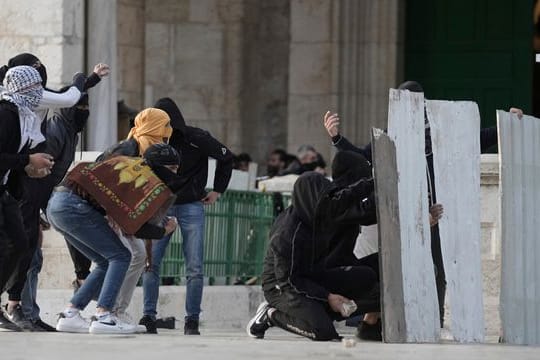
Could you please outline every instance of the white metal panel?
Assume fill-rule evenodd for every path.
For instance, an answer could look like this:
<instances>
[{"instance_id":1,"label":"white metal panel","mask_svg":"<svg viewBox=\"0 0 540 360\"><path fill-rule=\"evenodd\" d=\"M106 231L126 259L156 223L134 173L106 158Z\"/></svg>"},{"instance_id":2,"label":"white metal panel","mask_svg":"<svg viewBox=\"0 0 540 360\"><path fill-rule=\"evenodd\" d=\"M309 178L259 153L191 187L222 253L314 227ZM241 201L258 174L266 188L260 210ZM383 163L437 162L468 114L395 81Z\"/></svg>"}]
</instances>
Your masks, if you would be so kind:
<instances>
[{"instance_id":1,"label":"white metal panel","mask_svg":"<svg viewBox=\"0 0 540 360\"><path fill-rule=\"evenodd\" d=\"M373 153L373 164L375 176L375 183L377 198L377 211L379 239L379 252L381 275L380 273L382 308L383 336L385 342L407 342L407 330L405 316L404 282L402 262L398 188L398 172L396 160L396 151L394 142L381 130L373 129L372 139Z\"/></svg>"},{"instance_id":2,"label":"white metal panel","mask_svg":"<svg viewBox=\"0 0 540 360\"><path fill-rule=\"evenodd\" d=\"M502 111L498 111L499 146L500 164L501 218L502 263L501 286L501 316L504 340L509 343L540 345L540 241L536 224L536 219L540 211L540 120L530 116L525 116L519 121L515 115Z\"/></svg>"},{"instance_id":3,"label":"white metal panel","mask_svg":"<svg viewBox=\"0 0 540 360\"><path fill-rule=\"evenodd\" d=\"M444 215L439 224L442 252L447 284L447 290L451 316L451 331L456 340L462 342L480 342L484 341L483 287L481 263L480 191L480 143L479 139L480 117L477 104L472 102L427 101L427 115L430 123L434 165L435 183L437 202L444 206Z\"/></svg>"},{"instance_id":4,"label":"white metal panel","mask_svg":"<svg viewBox=\"0 0 540 360\"><path fill-rule=\"evenodd\" d=\"M384 335L386 342L437 342L440 336L439 325L439 315L431 248L428 214L428 202L426 172L424 124L424 103L423 94L390 89L388 136L386 149L391 149L391 142L395 144L395 167L391 160L391 152L387 154L377 150L377 139L375 139L375 166L379 206L391 207L389 210L380 209L379 228L381 252L383 267L383 287ZM379 185L382 181L389 181L380 174L392 176L392 172L383 167L394 166L397 185L397 195L392 193L392 181L387 188L390 193L386 193ZM391 306L403 306L404 324L399 323L388 317L392 312ZM385 283L391 273L401 270L401 289L396 288L399 283L389 286ZM385 224L394 224L398 233L385 234ZM395 258L385 259L384 249L390 249L389 254ZM396 297L402 296L402 305L399 301ZM401 329L393 329L392 326L401 326ZM385 135L379 135L379 139L385 139ZM386 165L385 155L390 157ZM400 251L396 252L396 247L400 247Z\"/></svg>"}]
</instances>

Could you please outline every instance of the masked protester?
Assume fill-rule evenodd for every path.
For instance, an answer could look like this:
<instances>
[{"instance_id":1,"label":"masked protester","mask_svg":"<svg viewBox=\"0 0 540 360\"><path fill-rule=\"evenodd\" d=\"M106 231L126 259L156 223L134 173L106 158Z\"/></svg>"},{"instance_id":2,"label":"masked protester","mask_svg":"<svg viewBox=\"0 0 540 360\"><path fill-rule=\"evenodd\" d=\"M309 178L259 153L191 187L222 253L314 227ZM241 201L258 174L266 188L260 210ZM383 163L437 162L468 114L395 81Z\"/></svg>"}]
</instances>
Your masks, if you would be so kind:
<instances>
[{"instance_id":1,"label":"masked protester","mask_svg":"<svg viewBox=\"0 0 540 360\"><path fill-rule=\"evenodd\" d=\"M203 264L204 222L205 216L204 205L212 205L227 188L232 172L233 156L229 149L214 138L207 131L186 125L183 115L177 105L169 98L163 98L158 100L154 106L164 110L171 117L171 125L174 129L169 144L182 154L183 163L177 174L184 185L176 192L177 198L176 203L170 210L169 215L177 218L182 234L184 255L186 262L187 283L186 300L186 314L184 328L184 335L199 335L199 317L201 310L203 287ZM149 333L156 333L157 300L159 296L160 266L170 239L170 235L161 240L153 243L152 254L152 265L143 275L144 305L144 315L139 324L146 326ZM208 175L208 157L216 159L217 163L215 173L213 191L207 193L205 189Z\"/></svg>"},{"instance_id":2,"label":"masked protester","mask_svg":"<svg viewBox=\"0 0 540 360\"><path fill-rule=\"evenodd\" d=\"M7 65L0 67L0 80L3 80L5 75L9 69L18 66L30 66L36 69L40 75L43 89L42 97L35 111L39 118L45 121L49 109L69 108L75 105L79 100L83 93L86 81L85 75L77 72L74 76L72 85L60 92L53 91L47 88L47 71L45 65L41 62L39 58L32 54L26 53L22 53L10 59ZM94 78L90 80L91 83L99 80L99 78Z\"/></svg>"},{"instance_id":3,"label":"masked protester","mask_svg":"<svg viewBox=\"0 0 540 360\"><path fill-rule=\"evenodd\" d=\"M376 284L376 273L368 266L336 266L327 264L336 227L349 223L361 223L368 224L372 222L373 205L365 200L374 190L372 179L363 179L343 189L337 189L323 175L313 172L307 172L299 177L294 186L292 205L281 214L271 228L269 245L264 262L262 285L266 301L260 305L255 316L247 325L248 335L255 338L263 338L267 329L273 325L293 333L313 340L324 341L340 339L332 321L358 313L378 311L380 305L376 302L365 303L363 300L370 292ZM356 312L345 314L345 306L351 306L351 299L358 305Z\"/></svg>"},{"instance_id":4,"label":"masked protester","mask_svg":"<svg viewBox=\"0 0 540 360\"><path fill-rule=\"evenodd\" d=\"M8 319L21 330L44 331L55 331L53 327L43 322L40 318L40 310L36 301L38 276L43 262L41 250L38 244L40 233L39 225L40 219L40 210L45 211L49 199L55 186L59 184L64 177L74 159L76 149L78 142L78 135L84 128L89 117L88 100L88 94L84 93L78 102L74 107L55 110L52 116L40 126L45 137L45 142L37 146L55 158L55 163L49 175L44 178L39 179L24 177L24 195L20 203L21 210L30 248L19 264L19 268L11 286L8 290L9 298ZM96 85L101 80L99 63L94 69L92 75L87 78L84 88L86 90ZM80 256L73 247L68 246L72 256Z\"/></svg>"},{"instance_id":5,"label":"masked protester","mask_svg":"<svg viewBox=\"0 0 540 360\"><path fill-rule=\"evenodd\" d=\"M0 130L0 264L0 292L4 291L8 282L15 274L22 258L29 250L29 243L23 226L20 209L17 201L23 193L21 178L25 176L24 171L30 172L37 176L46 176L54 164L50 155L42 153L28 154L30 150L35 149L44 139L41 130L41 119L34 113L43 95L42 80L37 70L28 66L17 66L7 71L4 80L4 87L0 95L0 117L2 121L2 126ZM9 322L1 312L0 324L5 324Z\"/></svg>"}]
</instances>

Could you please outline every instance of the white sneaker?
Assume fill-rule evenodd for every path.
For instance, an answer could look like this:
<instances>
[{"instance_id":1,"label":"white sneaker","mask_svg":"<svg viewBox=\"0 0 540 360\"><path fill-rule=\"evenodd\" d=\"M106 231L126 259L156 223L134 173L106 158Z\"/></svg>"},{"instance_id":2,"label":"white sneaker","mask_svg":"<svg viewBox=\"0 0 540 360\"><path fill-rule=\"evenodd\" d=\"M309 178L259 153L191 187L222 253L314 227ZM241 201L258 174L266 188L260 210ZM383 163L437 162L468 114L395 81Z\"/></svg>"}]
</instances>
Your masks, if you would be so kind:
<instances>
[{"instance_id":1,"label":"white sneaker","mask_svg":"<svg viewBox=\"0 0 540 360\"><path fill-rule=\"evenodd\" d=\"M94 320L91 324L89 330L90 334L131 334L136 333L137 326L125 323L120 320L115 316L110 314L102 318Z\"/></svg>"},{"instance_id":2,"label":"white sneaker","mask_svg":"<svg viewBox=\"0 0 540 360\"><path fill-rule=\"evenodd\" d=\"M81 333L88 333L90 325L89 321L85 319L78 313L71 317L67 317L64 313L60 313L58 323L57 321L56 329L58 332Z\"/></svg>"},{"instance_id":3,"label":"white sneaker","mask_svg":"<svg viewBox=\"0 0 540 360\"><path fill-rule=\"evenodd\" d=\"M115 315L118 320L124 324L127 324L135 327L135 333L146 333L147 331L146 326L142 325L136 324L134 320L128 313L124 312L117 312Z\"/></svg>"}]
</instances>

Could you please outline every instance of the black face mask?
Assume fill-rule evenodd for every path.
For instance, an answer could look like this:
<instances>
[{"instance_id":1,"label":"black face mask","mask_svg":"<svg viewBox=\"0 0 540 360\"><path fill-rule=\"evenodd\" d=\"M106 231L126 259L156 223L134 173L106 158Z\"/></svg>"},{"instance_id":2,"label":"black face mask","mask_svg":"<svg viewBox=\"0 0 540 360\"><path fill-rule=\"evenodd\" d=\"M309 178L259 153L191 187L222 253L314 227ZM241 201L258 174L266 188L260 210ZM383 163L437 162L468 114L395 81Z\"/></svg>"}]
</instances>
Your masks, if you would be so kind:
<instances>
[{"instance_id":1,"label":"black face mask","mask_svg":"<svg viewBox=\"0 0 540 360\"><path fill-rule=\"evenodd\" d=\"M276 166L272 166L268 165L267 168L267 175L272 177L277 175L278 174L280 169Z\"/></svg>"},{"instance_id":2,"label":"black face mask","mask_svg":"<svg viewBox=\"0 0 540 360\"><path fill-rule=\"evenodd\" d=\"M76 109L75 112L73 122L75 130L77 133L82 131L86 125L89 115L89 110Z\"/></svg>"}]
</instances>

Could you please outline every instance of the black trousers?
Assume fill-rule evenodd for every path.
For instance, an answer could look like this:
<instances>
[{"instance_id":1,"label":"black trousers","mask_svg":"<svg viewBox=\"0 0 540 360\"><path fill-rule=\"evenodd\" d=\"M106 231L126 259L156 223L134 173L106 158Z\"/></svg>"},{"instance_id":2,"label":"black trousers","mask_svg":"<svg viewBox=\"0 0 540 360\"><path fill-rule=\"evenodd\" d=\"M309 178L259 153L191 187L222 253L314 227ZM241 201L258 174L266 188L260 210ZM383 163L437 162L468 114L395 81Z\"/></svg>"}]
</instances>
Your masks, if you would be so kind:
<instances>
[{"instance_id":1,"label":"black trousers","mask_svg":"<svg viewBox=\"0 0 540 360\"><path fill-rule=\"evenodd\" d=\"M49 191L45 190L43 185L39 179L24 178L24 193L23 198L19 203L27 239L26 248L21 255L13 274L8 288L9 300L16 301L20 301L22 292L26 281L28 271L39 243L39 234L40 208L45 207L50 196ZM89 260L71 245L67 243L69 251L75 266L75 270L78 279L86 279L90 271L91 261Z\"/></svg>"},{"instance_id":2,"label":"black trousers","mask_svg":"<svg viewBox=\"0 0 540 360\"><path fill-rule=\"evenodd\" d=\"M30 248L26 233L24 229L23 220L18 201L11 196L6 190L0 196L0 292L4 292L6 288L11 286L17 277L20 262L24 255L30 251Z\"/></svg>"},{"instance_id":3,"label":"black trousers","mask_svg":"<svg viewBox=\"0 0 540 360\"><path fill-rule=\"evenodd\" d=\"M431 244L432 258L434 266L437 294L439 306L440 318L440 326L443 327L445 310L444 306L445 302L445 297L447 284L445 276L445 272L441 248L441 245L438 225L431 227ZM363 265L371 267L376 272L378 282L379 280L379 253L375 253L361 259L356 259L352 264L361 266Z\"/></svg>"},{"instance_id":4,"label":"black trousers","mask_svg":"<svg viewBox=\"0 0 540 360\"><path fill-rule=\"evenodd\" d=\"M24 176L22 179L24 191L19 204L27 240L27 250L23 253L15 271L11 285L8 289L9 300L20 301L22 291L26 282L27 274L39 244L40 209L45 207L53 187L42 179L35 179Z\"/></svg>"},{"instance_id":5,"label":"black trousers","mask_svg":"<svg viewBox=\"0 0 540 360\"><path fill-rule=\"evenodd\" d=\"M440 319L440 323L441 329L444 325L444 321L445 307L444 309L446 289L447 285L443 260L441 246L441 242L439 233L439 229L438 225L434 225L436 226L431 227L431 245L432 257L434 265L435 271L435 277L438 300L439 305Z\"/></svg>"},{"instance_id":6,"label":"black trousers","mask_svg":"<svg viewBox=\"0 0 540 360\"><path fill-rule=\"evenodd\" d=\"M309 298L290 289L282 290L272 289L264 293L265 298L276 311L272 313L271 320L273 324L285 330L308 338L317 341L328 341L340 338L333 324L334 320L343 320L341 314L332 311L327 302ZM375 271L366 266L344 266L337 268L331 269L318 276L314 280L323 286L331 293L341 295L353 300L357 303L358 309L352 316L363 313L380 311L380 303Z\"/></svg>"}]
</instances>

